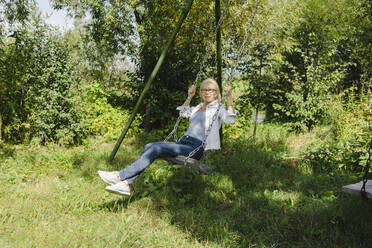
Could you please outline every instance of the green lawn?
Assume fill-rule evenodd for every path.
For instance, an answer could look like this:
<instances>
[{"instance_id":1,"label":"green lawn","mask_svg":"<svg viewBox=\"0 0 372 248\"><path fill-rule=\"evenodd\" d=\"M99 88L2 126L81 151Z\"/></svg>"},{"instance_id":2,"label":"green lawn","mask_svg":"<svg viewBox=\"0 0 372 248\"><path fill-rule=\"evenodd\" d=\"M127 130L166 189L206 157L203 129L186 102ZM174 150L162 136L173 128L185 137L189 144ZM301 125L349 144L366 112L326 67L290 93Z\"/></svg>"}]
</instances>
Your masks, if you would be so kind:
<instances>
[{"instance_id":1,"label":"green lawn","mask_svg":"<svg viewBox=\"0 0 372 248\"><path fill-rule=\"evenodd\" d=\"M340 191L342 185L361 180L343 170L330 173L316 173L307 165L301 161L301 153L309 143L317 142L316 134L294 135L285 134L274 128L271 133L262 134L255 144L251 140L237 138L226 140L222 151L209 153L209 162L215 173L211 176L201 176L188 169L178 166L171 166L162 161L158 161L142 174L133 185L131 197L110 194L104 190L105 184L97 175L97 169L111 170L123 168L136 159L147 139L127 139L121 148L112 166L106 161L115 143L106 143L104 139L91 140L81 147L63 148L53 145L42 147L31 145L3 146L0 152L0 247L178 247L372 247L372 201L365 201L361 197L346 195Z\"/></svg>"}]
</instances>

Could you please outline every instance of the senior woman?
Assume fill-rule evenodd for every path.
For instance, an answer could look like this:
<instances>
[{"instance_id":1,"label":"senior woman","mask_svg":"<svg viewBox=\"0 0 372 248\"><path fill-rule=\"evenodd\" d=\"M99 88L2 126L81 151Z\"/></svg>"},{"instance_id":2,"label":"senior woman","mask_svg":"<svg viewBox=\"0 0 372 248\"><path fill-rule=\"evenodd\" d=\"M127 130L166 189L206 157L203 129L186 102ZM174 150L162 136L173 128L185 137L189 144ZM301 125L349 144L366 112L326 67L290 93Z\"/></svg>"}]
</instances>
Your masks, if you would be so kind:
<instances>
[{"instance_id":1,"label":"senior woman","mask_svg":"<svg viewBox=\"0 0 372 248\"><path fill-rule=\"evenodd\" d=\"M237 111L233 108L232 91L232 87L229 83L225 85L225 91L227 99L228 108L221 106L218 117L214 122L206 140L206 131L212 122L213 117L218 108L221 97L219 87L214 79L208 78L201 83L200 92L203 102L193 108L189 106L192 98L195 94L196 90L196 85L191 86L188 91L188 97L183 105L176 109L179 110L182 117L190 118L189 122L189 126L185 134L176 142L164 142L150 143L146 145L143 151L138 159L128 167L118 171L109 172L103 171L97 171L102 180L109 184L106 188L107 191L123 195L130 195L130 184L157 158L167 157L180 155L187 156L197 148L201 146L205 139L205 146L200 148L192 157L199 160L205 150L220 149L220 143L219 130L223 122L227 124L231 124L235 123Z\"/></svg>"}]
</instances>

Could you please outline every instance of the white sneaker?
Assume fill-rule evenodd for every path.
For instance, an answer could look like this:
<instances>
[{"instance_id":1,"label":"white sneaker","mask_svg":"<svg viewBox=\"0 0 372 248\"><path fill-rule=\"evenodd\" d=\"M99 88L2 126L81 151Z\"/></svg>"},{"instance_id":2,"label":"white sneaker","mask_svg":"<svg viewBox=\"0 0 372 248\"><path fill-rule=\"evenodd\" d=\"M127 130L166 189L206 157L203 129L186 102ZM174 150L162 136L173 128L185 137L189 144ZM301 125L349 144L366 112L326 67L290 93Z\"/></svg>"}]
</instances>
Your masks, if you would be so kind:
<instances>
[{"instance_id":1,"label":"white sneaker","mask_svg":"<svg viewBox=\"0 0 372 248\"><path fill-rule=\"evenodd\" d=\"M109 192L118 194L123 195L130 195L130 188L128 184L127 184L123 181L120 182L106 187L106 190Z\"/></svg>"},{"instance_id":2,"label":"white sneaker","mask_svg":"<svg viewBox=\"0 0 372 248\"><path fill-rule=\"evenodd\" d=\"M99 169L98 173L102 180L109 184L113 185L118 183L121 182L120 176L119 175L119 171L115 171L111 172L101 171Z\"/></svg>"}]
</instances>

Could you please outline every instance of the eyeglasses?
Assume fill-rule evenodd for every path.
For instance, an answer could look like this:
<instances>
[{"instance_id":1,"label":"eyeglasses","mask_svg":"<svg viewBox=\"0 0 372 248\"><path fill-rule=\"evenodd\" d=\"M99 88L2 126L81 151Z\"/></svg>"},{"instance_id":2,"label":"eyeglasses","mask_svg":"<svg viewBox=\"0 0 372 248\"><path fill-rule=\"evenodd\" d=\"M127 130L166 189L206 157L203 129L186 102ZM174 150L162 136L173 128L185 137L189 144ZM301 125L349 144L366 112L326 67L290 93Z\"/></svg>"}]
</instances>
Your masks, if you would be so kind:
<instances>
[{"instance_id":1,"label":"eyeglasses","mask_svg":"<svg viewBox=\"0 0 372 248\"><path fill-rule=\"evenodd\" d=\"M218 91L215 89L206 88L208 89L201 89L201 92L204 93L210 93Z\"/></svg>"}]
</instances>

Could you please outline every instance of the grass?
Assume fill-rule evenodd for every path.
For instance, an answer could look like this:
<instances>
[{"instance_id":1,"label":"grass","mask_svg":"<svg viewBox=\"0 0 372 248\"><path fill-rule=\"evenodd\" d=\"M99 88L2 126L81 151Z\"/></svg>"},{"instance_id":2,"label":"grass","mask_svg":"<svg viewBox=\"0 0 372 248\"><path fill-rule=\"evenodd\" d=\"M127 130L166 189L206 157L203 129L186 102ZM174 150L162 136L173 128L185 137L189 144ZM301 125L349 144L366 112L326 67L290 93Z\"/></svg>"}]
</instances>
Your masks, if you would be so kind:
<instances>
[{"instance_id":1,"label":"grass","mask_svg":"<svg viewBox=\"0 0 372 248\"><path fill-rule=\"evenodd\" d=\"M352 174L341 170L330 174L315 172L298 157L310 143L319 142L318 136L327 131L323 128L304 135L289 135L282 127L269 124L260 126L257 143L243 138L226 139L223 150L219 152L212 152L207 156L215 174L211 176L201 176L183 167L167 165L164 161L157 161L140 176L134 184L132 197L123 197L105 192L105 185L98 177L96 171L100 169L107 170L120 169L136 159L145 143L155 137L125 140L112 166L107 161L114 144L106 143L104 139L90 140L85 146L64 148L53 145L42 147L32 145L2 146L0 153L0 247L368 247L372 245L372 203L359 197L343 194L340 186L360 180Z\"/></svg>"}]
</instances>

